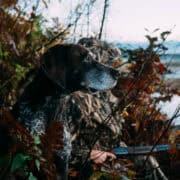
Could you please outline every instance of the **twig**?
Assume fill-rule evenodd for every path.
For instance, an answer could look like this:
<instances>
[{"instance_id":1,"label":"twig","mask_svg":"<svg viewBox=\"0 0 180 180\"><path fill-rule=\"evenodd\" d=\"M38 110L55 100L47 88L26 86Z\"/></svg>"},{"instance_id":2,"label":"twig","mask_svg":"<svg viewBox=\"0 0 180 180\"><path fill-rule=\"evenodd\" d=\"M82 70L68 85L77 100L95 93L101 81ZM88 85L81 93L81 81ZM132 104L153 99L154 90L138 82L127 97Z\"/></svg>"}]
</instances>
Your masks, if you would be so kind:
<instances>
[{"instance_id":1,"label":"twig","mask_svg":"<svg viewBox=\"0 0 180 180\"><path fill-rule=\"evenodd\" d=\"M168 122L167 126L157 140L154 144L151 150L147 156L145 160L143 165L144 169L146 168L146 164L150 156L155 148L159 143L160 141L166 133L170 127L170 126L174 119L180 116L178 113L180 112L180 106L179 104L175 111L173 115L168 121Z\"/></svg>"},{"instance_id":2,"label":"twig","mask_svg":"<svg viewBox=\"0 0 180 180\"><path fill-rule=\"evenodd\" d=\"M54 42L52 41L54 41L60 36L64 34L73 24L69 24L67 27L67 28L60 32L46 43L40 47L35 50L35 51L39 51L44 47L46 47L52 43Z\"/></svg>"}]
</instances>

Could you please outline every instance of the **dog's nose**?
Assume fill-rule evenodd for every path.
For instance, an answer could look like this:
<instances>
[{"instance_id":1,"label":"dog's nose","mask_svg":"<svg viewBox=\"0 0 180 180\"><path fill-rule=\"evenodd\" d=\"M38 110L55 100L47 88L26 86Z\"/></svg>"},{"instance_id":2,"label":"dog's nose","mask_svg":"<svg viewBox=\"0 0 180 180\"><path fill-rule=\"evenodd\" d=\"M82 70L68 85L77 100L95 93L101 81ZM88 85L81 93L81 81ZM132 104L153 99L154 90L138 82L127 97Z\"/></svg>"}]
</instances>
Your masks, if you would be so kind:
<instances>
[{"instance_id":1,"label":"dog's nose","mask_svg":"<svg viewBox=\"0 0 180 180\"><path fill-rule=\"evenodd\" d=\"M120 74L118 70L112 69L111 68L111 73L113 77L113 78L117 80L118 79Z\"/></svg>"}]
</instances>

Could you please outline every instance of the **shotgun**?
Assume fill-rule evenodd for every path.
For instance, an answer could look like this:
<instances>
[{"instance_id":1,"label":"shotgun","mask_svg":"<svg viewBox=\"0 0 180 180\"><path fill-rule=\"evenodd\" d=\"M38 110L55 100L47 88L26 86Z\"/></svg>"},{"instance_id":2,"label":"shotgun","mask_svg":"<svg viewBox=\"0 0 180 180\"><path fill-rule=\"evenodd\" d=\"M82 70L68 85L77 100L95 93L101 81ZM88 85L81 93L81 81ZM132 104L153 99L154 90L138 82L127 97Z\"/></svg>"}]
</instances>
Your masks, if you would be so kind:
<instances>
[{"instance_id":1,"label":"shotgun","mask_svg":"<svg viewBox=\"0 0 180 180\"><path fill-rule=\"evenodd\" d=\"M136 146L122 147L118 147L113 149L113 153L116 155L134 155L147 154L151 152L152 148L154 148L152 152L156 152L167 151L171 149L172 149L172 145L156 145L155 147L153 146ZM180 144L177 144L175 148L179 150L180 150ZM174 146L173 147L174 149Z\"/></svg>"}]
</instances>

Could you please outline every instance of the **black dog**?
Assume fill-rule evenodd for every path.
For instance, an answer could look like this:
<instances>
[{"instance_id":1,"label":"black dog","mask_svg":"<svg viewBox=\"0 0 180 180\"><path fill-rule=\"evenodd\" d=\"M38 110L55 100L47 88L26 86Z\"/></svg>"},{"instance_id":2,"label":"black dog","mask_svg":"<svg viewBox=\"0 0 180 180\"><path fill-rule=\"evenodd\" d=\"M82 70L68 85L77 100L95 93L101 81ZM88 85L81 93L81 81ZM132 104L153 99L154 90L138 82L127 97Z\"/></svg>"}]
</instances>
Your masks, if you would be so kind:
<instances>
[{"instance_id":1,"label":"black dog","mask_svg":"<svg viewBox=\"0 0 180 180\"><path fill-rule=\"evenodd\" d=\"M119 72L94 60L87 49L80 45L66 44L64 45L57 45L49 49L42 57L42 62L37 74L30 84L26 88L24 92L18 101L14 106L12 111L15 117L25 126L32 132L39 134L44 133L47 126L50 120L62 120L62 114L60 113L63 105L60 101L61 98L72 92L79 90L91 90L89 91L105 90L113 88L116 84ZM71 136L66 125L65 119L63 121L64 127L64 150L59 152L59 161L63 162L62 179L67 179L67 169L68 161L71 151L71 142L70 138Z\"/></svg>"}]
</instances>

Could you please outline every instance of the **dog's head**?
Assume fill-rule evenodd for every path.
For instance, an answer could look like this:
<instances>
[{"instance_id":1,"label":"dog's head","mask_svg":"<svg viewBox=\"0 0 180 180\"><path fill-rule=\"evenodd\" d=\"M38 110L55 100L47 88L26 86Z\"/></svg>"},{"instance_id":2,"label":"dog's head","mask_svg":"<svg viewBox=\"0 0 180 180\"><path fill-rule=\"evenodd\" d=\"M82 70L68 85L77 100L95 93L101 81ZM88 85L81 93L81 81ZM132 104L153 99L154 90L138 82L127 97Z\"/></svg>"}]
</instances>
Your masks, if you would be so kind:
<instances>
[{"instance_id":1,"label":"dog's head","mask_svg":"<svg viewBox=\"0 0 180 180\"><path fill-rule=\"evenodd\" d=\"M119 74L118 71L110 67L104 65L94 60L87 49L80 45L68 44L63 45L57 45L49 49L42 57L42 62L41 67L49 78L57 84L67 90L74 91L83 89L100 90L107 90L112 88L116 85L117 79Z\"/></svg>"}]
</instances>

